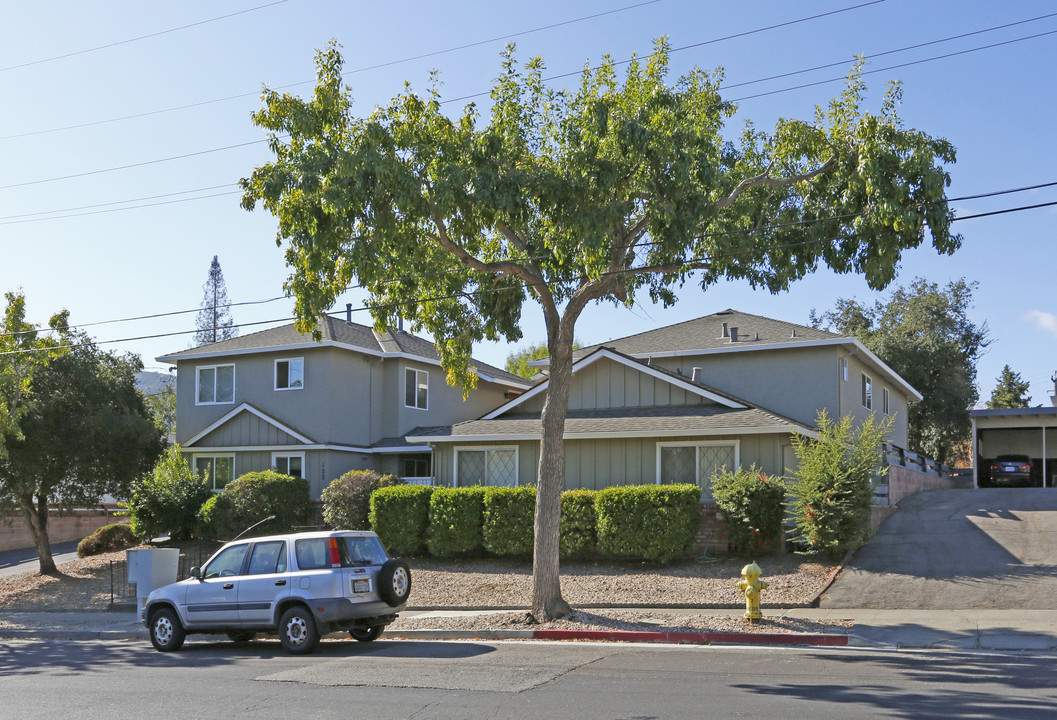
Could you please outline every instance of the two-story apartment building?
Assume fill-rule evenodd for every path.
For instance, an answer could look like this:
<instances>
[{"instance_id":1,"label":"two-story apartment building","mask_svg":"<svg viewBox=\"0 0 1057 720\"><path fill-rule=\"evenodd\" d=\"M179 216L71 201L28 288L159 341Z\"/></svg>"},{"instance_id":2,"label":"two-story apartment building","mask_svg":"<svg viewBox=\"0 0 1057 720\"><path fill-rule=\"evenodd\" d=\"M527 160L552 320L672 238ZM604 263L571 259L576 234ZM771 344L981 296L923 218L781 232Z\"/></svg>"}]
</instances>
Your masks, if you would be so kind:
<instances>
[{"instance_id":1,"label":"two-story apartment building","mask_svg":"<svg viewBox=\"0 0 1057 720\"><path fill-rule=\"evenodd\" d=\"M177 412L176 441L196 468L207 473L214 490L246 472L272 468L308 479L315 499L331 481L351 469L372 469L426 482L432 477L431 452L427 445L408 443L404 435L417 426L449 424L481 416L531 387L524 379L483 363L475 363L479 386L464 401L461 390L447 385L434 344L400 330L378 333L373 328L329 317L320 320L321 343L298 332L293 324L162 356L158 361L177 365Z\"/></svg>"},{"instance_id":2,"label":"two-story apartment building","mask_svg":"<svg viewBox=\"0 0 1057 720\"><path fill-rule=\"evenodd\" d=\"M769 474L782 475L796 464L790 440L793 433L812 435L820 409L832 416L895 418L889 442L906 447L908 404L922 396L857 340L816 329L727 309L711 315L581 349L576 353L565 436L566 488L598 489L612 485L687 482L700 484L707 497L710 477L715 470L755 464ZM483 484L517 485L535 483L545 380L527 392L473 421L416 429L407 436L408 442L432 448L435 483L448 485Z\"/></svg>"}]
</instances>

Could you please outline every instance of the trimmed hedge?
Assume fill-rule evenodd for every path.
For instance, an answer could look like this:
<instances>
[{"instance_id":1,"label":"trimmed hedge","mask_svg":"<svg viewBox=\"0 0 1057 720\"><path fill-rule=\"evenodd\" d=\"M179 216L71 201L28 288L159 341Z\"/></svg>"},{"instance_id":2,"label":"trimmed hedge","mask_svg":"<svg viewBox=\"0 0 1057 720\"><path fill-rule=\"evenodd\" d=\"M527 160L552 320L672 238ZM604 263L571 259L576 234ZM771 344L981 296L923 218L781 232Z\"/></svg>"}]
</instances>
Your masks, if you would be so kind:
<instances>
[{"instance_id":1,"label":"trimmed hedge","mask_svg":"<svg viewBox=\"0 0 1057 720\"><path fill-rule=\"evenodd\" d=\"M483 548L490 553L502 556L531 556L533 551L535 502L536 498L536 488L531 486L514 488L506 487L490 487L485 490L483 500L482 531Z\"/></svg>"},{"instance_id":2,"label":"trimmed hedge","mask_svg":"<svg viewBox=\"0 0 1057 720\"><path fill-rule=\"evenodd\" d=\"M332 529L366 530L370 528L370 498L372 493L379 488L400 484L401 480L392 474L384 475L372 470L353 470L333 480L321 493L323 521Z\"/></svg>"},{"instance_id":3,"label":"trimmed hedge","mask_svg":"<svg viewBox=\"0 0 1057 720\"><path fill-rule=\"evenodd\" d=\"M231 539L271 514L275 519L256 527L252 534L256 536L288 532L296 526L306 524L312 510L308 480L281 474L273 470L248 473L227 484L221 493L211 498L202 506L199 516L206 533L217 539Z\"/></svg>"},{"instance_id":4,"label":"trimmed hedge","mask_svg":"<svg viewBox=\"0 0 1057 720\"><path fill-rule=\"evenodd\" d=\"M479 486L460 488L435 488L430 498L429 525L427 545L431 554L438 557L450 557L479 553L483 547L482 523L485 488Z\"/></svg>"},{"instance_id":5,"label":"trimmed hedge","mask_svg":"<svg viewBox=\"0 0 1057 720\"><path fill-rule=\"evenodd\" d=\"M129 524L115 523L100 527L91 534L80 541L77 547L77 556L82 558L103 553L130 548L137 545L139 541Z\"/></svg>"},{"instance_id":6,"label":"trimmed hedge","mask_svg":"<svg viewBox=\"0 0 1057 720\"><path fill-rule=\"evenodd\" d=\"M592 490L579 489L566 491L561 494L560 527L560 556L564 559L580 558L595 552L597 544L597 519L595 507L598 493Z\"/></svg>"},{"instance_id":7,"label":"trimmed hedge","mask_svg":"<svg viewBox=\"0 0 1057 720\"><path fill-rule=\"evenodd\" d=\"M378 535L384 545L394 553L412 555L420 553L425 549L428 535L431 497L435 489L429 486L409 485L396 485L378 489L371 494L369 519L371 527Z\"/></svg>"},{"instance_id":8,"label":"trimmed hedge","mask_svg":"<svg viewBox=\"0 0 1057 720\"><path fill-rule=\"evenodd\" d=\"M695 485L650 485L606 488L598 492L596 503L598 542L599 550L604 554L620 557L637 558L666 563L690 551L694 542L699 524L700 489Z\"/></svg>"}]
</instances>

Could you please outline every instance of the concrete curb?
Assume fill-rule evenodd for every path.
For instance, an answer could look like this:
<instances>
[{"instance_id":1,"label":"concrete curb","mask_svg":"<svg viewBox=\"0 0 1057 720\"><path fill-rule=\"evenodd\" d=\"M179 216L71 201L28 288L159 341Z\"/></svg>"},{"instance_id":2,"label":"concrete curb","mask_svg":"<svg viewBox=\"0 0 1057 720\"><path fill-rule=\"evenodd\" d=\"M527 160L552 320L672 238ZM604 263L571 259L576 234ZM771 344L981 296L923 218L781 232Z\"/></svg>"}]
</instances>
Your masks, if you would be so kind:
<instances>
[{"instance_id":1,"label":"concrete curb","mask_svg":"<svg viewBox=\"0 0 1057 720\"><path fill-rule=\"evenodd\" d=\"M132 630L47 630L43 629L25 630L12 630L0 629L0 639L10 639L47 640L53 639L77 641L88 641L97 640L110 641L133 640L150 640L145 627L142 631Z\"/></svg>"},{"instance_id":2,"label":"concrete curb","mask_svg":"<svg viewBox=\"0 0 1057 720\"><path fill-rule=\"evenodd\" d=\"M675 610L744 610L744 603L575 603L572 610L610 609ZM466 612L531 611L531 606L500 605L492 606L407 606L404 611L413 612ZM811 601L792 603L761 603L761 609L768 610L812 609L817 607L818 598Z\"/></svg>"}]
</instances>

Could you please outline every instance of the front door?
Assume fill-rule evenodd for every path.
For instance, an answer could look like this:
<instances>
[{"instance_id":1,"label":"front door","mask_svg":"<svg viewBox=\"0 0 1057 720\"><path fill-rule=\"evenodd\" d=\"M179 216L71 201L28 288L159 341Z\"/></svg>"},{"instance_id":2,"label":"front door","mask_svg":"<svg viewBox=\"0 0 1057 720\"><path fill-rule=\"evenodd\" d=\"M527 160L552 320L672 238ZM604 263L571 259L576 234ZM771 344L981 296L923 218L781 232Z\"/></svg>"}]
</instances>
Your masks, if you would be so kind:
<instances>
[{"instance_id":1,"label":"front door","mask_svg":"<svg viewBox=\"0 0 1057 720\"><path fill-rule=\"evenodd\" d=\"M217 626L237 623L239 619L238 604L238 590L248 546L246 543L225 548L203 568L201 581L189 585L186 596L186 616L190 626Z\"/></svg>"}]
</instances>

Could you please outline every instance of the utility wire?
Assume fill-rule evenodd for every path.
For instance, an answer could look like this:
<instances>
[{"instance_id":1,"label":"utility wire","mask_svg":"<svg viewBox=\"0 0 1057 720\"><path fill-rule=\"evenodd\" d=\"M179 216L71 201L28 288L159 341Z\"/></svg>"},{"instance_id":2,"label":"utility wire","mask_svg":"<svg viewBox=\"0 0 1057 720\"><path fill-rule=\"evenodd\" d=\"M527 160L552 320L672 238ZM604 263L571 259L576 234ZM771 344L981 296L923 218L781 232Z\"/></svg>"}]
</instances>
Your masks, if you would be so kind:
<instances>
[{"instance_id":1,"label":"utility wire","mask_svg":"<svg viewBox=\"0 0 1057 720\"><path fill-rule=\"evenodd\" d=\"M342 77L428 58L518 37L573 24L657 3L662 0L647 0L641 2L606 11L549 24L530 29L434 51L346 71L342 73ZM0 140L4 140L82 128L188 109L249 97L259 97L261 91L254 91L162 109L71 125L4 136L0 136ZM313 83L314 79L277 86L273 89L281 90Z\"/></svg>"},{"instance_id":2,"label":"utility wire","mask_svg":"<svg viewBox=\"0 0 1057 720\"><path fill-rule=\"evenodd\" d=\"M705 239L780 229L788 227L809 225L827 221L848 219L861 215L861 212L843 215L767 225L757 228L751 228L711 234L697 239ZM153 319L200 312L202 308L198 308L70 325L70 329ZM948 203L972 199L978 199L1056 186L1057 181L952 198L948 199ZM954 221L1049 206L1056 203L1043 203L987 213L982 213L969 216L955 216ZM285 299L288 296L279 296L265 299L224 304L218 307L226 309L237 307L270 303ZM447 275L453 271L436 271L438 272L393 278L384 284L389 284L426 277ZM40 328L33 330L11 333L0 333L0 338L43 332L53 332L52 328ZM534 261L552 259L552 255L541 255L520 259L522 261ZM347 290L362 289L363 285L351 285ZM636 245L642 247L653 245L652 241Z\"/></svg>"},{"instance_id":3,"label":"utility wire","mask_svg":"<svg viewBox=\"0 0 1057 720\"><path fill-rule=\"evenodd\" d=\"M266 4L173 28L89 48L37 60L0 68L0 73L77 56L97 51L152 38L195 27L285 3L288 0L277 0Z\"/></svg>"},{"instance_id":4,"label":"utility wire","mask_svg":"<svg viewBox=\"0 0 1057 720\"><path fill-rule=\"evenodd\" d=\"M124 170L235 149L272 142L271 137L242 143L120 166L0 186L0 190L22 187ZM869 70L863 70L862 75L869 75L940 60L1057 34L1057 29L1009 40L950 53ZM842 76L729 99L722 101L726 103L734 103L847 80ZM448 104L477 97L489 95L491 91L485 91L452 99L440 101L440 104ZM543 78L544 82L582 73L582 71ZM628 64L631 60L615 62L614 66ZM872 0L879 3L885 0Z\"/></svg>"},{"instance_id":5,"label":"utility wire","mask_svg":"<svg viewBox=\"0 0 1057 720\"><path fill-rule=\"evenodd\" d=\"M397 308L412 304L421 304L443 300L461 298L470 298L490 293L518 290L526 286L531 287L533 283L525 283L521 285L498 288L488 288L467 292L460 292L408 301L371 305L349 309L348 312L364 312ZM70 349L84 346L123 343L193 334L200 331L196 329L102 341L93 340L89 342L40 348L32 348L0 352L0 357L60 349ZM1057 201L953 218L954 222L1057 205ZM779 249L784 249L845 240L861 239L864 234L855 233L846 236L813 239L784 245ZM298 318L281 318L270 320L236 324L228 327L235 328L250 327L281 322L290 322ZM724 259L731 259L755 251L743 251L701 258L700 262L711 262ZM651 271L650 266L629 269L633 272ZM601 273L602 275L619 274L628 274L628 270ZM179 314L191 311L178 311L173 313L160 314L152 317L159 317L172 314ZM13 333L6 336L26 334L39 331L26 331L22 333ZM328 315L340 315L340 313L324 313ZM878 230L867 235L877 234ZM99 324L118 321L105 321ZM51 328L38 330L44 332Z\"/></svg>"}]
</instances>

